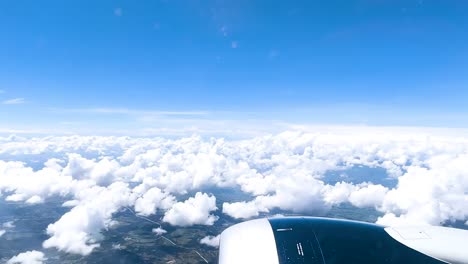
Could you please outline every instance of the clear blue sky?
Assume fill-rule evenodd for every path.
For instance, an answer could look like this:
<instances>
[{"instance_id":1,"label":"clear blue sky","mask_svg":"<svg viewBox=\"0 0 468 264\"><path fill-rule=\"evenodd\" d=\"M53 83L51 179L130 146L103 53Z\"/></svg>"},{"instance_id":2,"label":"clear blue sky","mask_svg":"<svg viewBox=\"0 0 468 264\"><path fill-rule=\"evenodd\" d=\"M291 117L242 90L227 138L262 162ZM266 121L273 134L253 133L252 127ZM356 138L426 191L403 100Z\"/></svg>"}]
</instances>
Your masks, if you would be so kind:
<instances>
[{"instance_id":1,"label":"clear blue sky","mask_svg":"<svg viewBox=\"0 0 468 264\"><path fill-rule=\"evenodd\" d=\"M273 120L296 123L468 127L468 1L432 1L424 0L388 1L384 0L262 1L190 1L157 0L143 1L119 1L93 0L61 1L6 0L0 2L0 102L0 132L10 129L83 129L164 128L177 121L179 126L197 126L196 120L202 119L210 127L209 121L232 120Z\"/></svg>"}]
</instances>

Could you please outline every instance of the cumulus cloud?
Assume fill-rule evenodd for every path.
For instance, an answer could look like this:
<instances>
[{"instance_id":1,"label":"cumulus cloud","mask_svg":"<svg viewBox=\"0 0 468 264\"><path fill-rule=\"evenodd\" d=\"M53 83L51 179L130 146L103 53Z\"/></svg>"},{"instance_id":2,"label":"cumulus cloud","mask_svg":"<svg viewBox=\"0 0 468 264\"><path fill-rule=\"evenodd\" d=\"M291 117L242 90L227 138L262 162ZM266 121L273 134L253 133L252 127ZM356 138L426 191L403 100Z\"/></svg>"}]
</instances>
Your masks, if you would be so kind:
<instances>
[{"instance_id":1,"label":"cumulus cloud","mask_svg":"<svg viewBox=\"0 0 468 264\"><path fill-rule=\"evenodd\" d=\"M422 166L409 166L406 173L398 178L398 187L389 191L384 197L382 205L382 210L387 214L378 220L379 223L390 225L403 225L409 223L425 223L437 225L446 222L463 221L468 218L468 195L466 194L468 189L468 169L466 165L468 162L468 154L455 155L441 154L428 159L423 162Z\"/></svg>"},{"instance_id":2,"label":"cumulus cloud","mask_svg":"<svg viewBox=\"0 0 468 264\"><path fill-rule=\"evenodd\" d=\"M41 170L35 171L21 162L7 162L0 160L0 191L4 191L11 194L6 197L6 201L13 201L17 202L22 201L26 201L31 204L42 202L43 198L57 194L65 195L70 192L70 189L73 184L71 177L63 175L55 168L50 167L52 164L46 164Z\"/></svg>"},{"instance_id":3,"label":"cumulus cloud","mask_svg":"<svg viewBox=\"0 0 468 264\"><path fill-rule=\"evenodd\" d=\"M220 235L216 236L207 236L201 239L200 242L202 244L212 247L219 247L220 237Z\"/></svg>"},{"instance_id":4,"label":"cumulus cloud","mask_svg":"<svg viewBox=\"0 0 468 264\"><path fill-rule=\"evenodd\" d=\"M109 159L107 156L97 161L84 158L78 154L68 154L68 162L67 166L63 169L62 174L71 176L75 179L89 179L95 181L99 185L107 185L113 182L117 170L120 166L117 161Z\"/></svg>"},{"instance_id":5,"label":"cumulus cloud","mask_svg":"<svg viewBox=\"0 0 468 264\"><path fill-rule=\"evenodd\" d=\"M217 210L216 204L216 200L215 196L211 196L205 193L197 192L195 196L190 198L183 202L179 202L174 205L164 216L163 221L170 223L171 225L180 226L188 226L197 224L200 225L212 225L218 220L218 216L210 214L213 211Z\"/></svg>"},{"instance_id":6,"label":"cumulus cloud","mask_svg":"<svg viewBox=\"0 0 468 264\"><path fill-rule=\"evenodd\" d=\"M228 215L234 218L241 219L245 219L254 217L258 216L261 211L267 211L267 209L266 208L262 210L261 208L254 203L256 202L238 202L232 203L224 202L223 205L222 209L223 213Z\"/></svg>"},{"instance_id":7,"label":"cumulus cloud","mask_svg":"<svg viewBox=\"0 0 468 264\"><path fill-rule=\"evenodd\" d=\"M159 208L166 210L172 207L173 204L175 204L175 197L163 192L157 187L153 187L147 191L144 195L136 200L135 205L135 210L138 214L146 216L156 213L156 209Z\"/></svg>"},{"instance_id":8,"label":"cumulus cloud","mask_svg":"<svg viewBox=\"0 0 468 264\"><path fill-rule=\"evenodd\" d=\"M276 208L301 213L319 213L329 208L329 206L324 200L322 191L324 188L324 183L307 175L296 175L298 178L285 178L277 179L274 184L275 188L274 194L264 195L257 196L255 199L249 202L225 203L223 205L223 212L235 218L249 218L254 216L258 216L260 212L268 212L272 209Z\"/></svg>"},{"instance_id":9,"label":"cumulus cloud","mask_svg":"<svg viewBox=\"0 0 468 264\"><path fill-rule=\"evenodd\" d=\"M90 254L94 248L99 246L98 242L101 229L108 228L113 224L112 215L117 212L120 208L133 204L134 197L126 184L117 181L108 187L95 186L81 190L75 195L80 198L80 203L65 214L56 222L47 226L47 234L52 236L43 243L44 248L49 248L53 247L71 253L86 255Z\"/></svg>"},{"instance_id":10,"label":"cumulus cloud","mask_svg":"<svg viewBox=\"0 0 468 264\"><path fill-rule=\"evenodd\" d=\"M343 182L339 182L334 185L328 185L323 189L324 193L324 201L329 204L337 204L344 203L348 201L351 194L359 189L359 187L351 183Z\"/></svg>"},{"instance_id":11,"label":"cumulus cloud","mask_svg":"<svg viewBox=\"0 0 468 264\"><path fill-rule=\"evenodd\" d=\"M21 253L16 256L13 257L7 261L7 264L40 264L44 263L47 259L44 254L43 252L32 250L34 251L29 251Z\"/></svg>"},{"instance_id":12,"label":"cumulus cloud","mask_svg":"<svg viewBox=\"0 0 468 264\"><path fill-rule=\"evenodd\" d=\"M160 227L156 228L153 228L152 231L154 233L157 235L162 235L166 233L167 233L167 231Z\"/></svg>"},{"instance_id":13,"label":"cumulus cloud","mask_svg":"<svg viewBox=\"0 0 468 264\"><path fill-rule=\"evenodd\" d=\"M212 225L218 220L215 196L204 193L209 188L230 188L241 191L246 200L222 200L222 213L240 219L246 219L280 210L302 214L322 214L337 204L348 203L357 207L373 207L384 214L377 222L386 225L413 224L439 224L458 221L467 222L468 218L468 137L436 135L419 131L415 133L397 130L343 130L332 131L293 131L243 140L205 139L197 136L175 139L115 137L86 137L80 136L60 137L26 138L16 136L0 137L0 197L7 200L29 204L46 203L53 197L64 198L63 206L70 209L59 220L49 225L46 231L49 237L42 245L47 248L53 247L66 252L86 255L99 245L101 231L114 225L113 215L126 207L133 208L138 215L146 216L164 212L163 221L175 226ZM388 175L398 183L391 187L372 182L349 182L327 183L326 172L337 170L343 171L355 166L365 166L385 169ZM180 197L190 193L196 193L194 197L179 201ZM36 158L42 161L33 166L30 162Z\"/></svg>"},{"instance_id":14,"label":"cumulus cloud","mask_svg":"<svg viewBox=\"0 0 468 264\"><path fill-rule=\"evenodd\" d=\"M376 207L380 206L385 198L387 191L388 193L388 188L381 185L372 185L372 184L361 188L351 193L349 197L349 202L357 207Z\"/></svg>"}]
</instances>

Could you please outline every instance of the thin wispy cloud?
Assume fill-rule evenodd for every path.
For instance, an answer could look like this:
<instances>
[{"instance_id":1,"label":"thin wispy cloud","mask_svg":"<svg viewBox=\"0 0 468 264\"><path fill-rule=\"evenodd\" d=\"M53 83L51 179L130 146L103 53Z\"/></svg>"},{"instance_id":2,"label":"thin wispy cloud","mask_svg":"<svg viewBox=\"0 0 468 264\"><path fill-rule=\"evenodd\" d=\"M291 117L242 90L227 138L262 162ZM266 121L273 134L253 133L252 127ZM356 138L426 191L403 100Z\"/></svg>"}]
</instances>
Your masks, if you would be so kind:
<instances>
[{"instance_id":1,"label":"thin wispy cloud","mask_svg":"<svg viewBox=\"0 0 468 264\"><path fill-rule=\"evenodd\" d=\"M231 44L231 48L235 49L238 48L238 42L236 41L232 41Z\"/></svg>"},{"instance_id":2,"label":"thin wispy cloud","mask_svg":"<svg viewBox=\"0 0 468 264\"><path fill-rule=\"evenodd\" d=\"M4 90L0 90L0 94L5 93L5 91Z\"/></svg>"},{"instance_id":3,"label":"thin wispy cloud","mask_svg":"<svg viewBox=\"0 0 468 264\"><path fill-rule=\"evenodd\" d=\"M157 23L157 22L153 24L154 31L155 30L159 30L161 27L160 23Z\"/></svg>"},{"instance_id":4,"label":"thin wispy cloud","mask_svg":"<svg viewBox=\"0 0 468 264\"><path fill-rule=\"evenodd\" d=\"M122 16L122 8L115 8L114 11L114 15L119 17Z\"/></svg>"},{"instance_id":5,"label":"thin wispy cloud","mask_svg":"<svg viewBox=\"0 0 468 264\"><path fill-rule=\"evenodd\" d=\"M274 49L272 49L268 54L268 58L271 59L273 59L279 56L279 51Z\"/></svg>"},{"instance_id":6,"label":"thin wispy cloud","mask_svg":"<svg viewBox=\"0 0 468 264\"><path fill-rule=\"evenodd\" d=\"M14 99L9 99L2 102L2 104L6 105L10 105L23 104L26 102L24 98L12 98Z\"/></svg>"},{"instance_id":7,"label":"thin wispy cloud","mask_svg":"<svg viewBox=\"0 0 468 264\"><path fill-rule=\"evenodd\" d=\"M224 37L228 36L228 30L226 26L222 26L220 29L220 31Z\"/></svg>"},{"instance_id":8,"label":"thin wispy cloud","mask_svg":"<svg viewBox=\"0 0 468 264\"><path fill-rule=\"evenodd\" d=\"M172 116L198 116L209 115L211 112L203 111L168 111L146 110L140 110L124 108L86 108L64 109L52 108L49 110L63 112L82 113L105 114L114 114L137 115L149 115Z\"/></svg>"}]
</instances>

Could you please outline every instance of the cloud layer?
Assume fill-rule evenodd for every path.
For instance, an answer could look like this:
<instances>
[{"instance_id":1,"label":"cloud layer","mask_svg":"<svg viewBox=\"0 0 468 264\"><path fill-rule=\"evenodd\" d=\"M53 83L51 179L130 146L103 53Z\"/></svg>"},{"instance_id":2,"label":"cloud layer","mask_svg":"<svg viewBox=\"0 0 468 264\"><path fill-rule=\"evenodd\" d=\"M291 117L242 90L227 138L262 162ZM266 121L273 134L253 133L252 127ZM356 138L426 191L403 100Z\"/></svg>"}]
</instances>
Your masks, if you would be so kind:
<instances>
[{"instance_id":1,"label":"cloud layer","mask_svg":"<svg viewBox=\"0 0 468 264\"><path fill-rule=\"evenodd\" d=\"M278 210L313 215L324 213L335 205L347 203L360 208L373 207L384 214L377 223L392 225L407 224L440 224L456 221L467 222L468 215L468 137L437 136L421 131L416 132L357 129L320 132L289 131L280 134L235 141L213 138L205 139L196 136L176 139L113 137L63 137L23 138L15 136L0 138L0 192L2 199L29 204L45 203L56 196L66 199L64 206L71 208L59 220L49 225L46 231L49 237L42 245L46 248L55 248L66 252L85 255L90 254L99 244L101 231L114 226L113 214L131 207L138 216L149 216L161 212L163 221L173 226L213 225L222 213L241 220ZM354 182L344 181L331 184L326 181L326 172L349 169L358 165L384 169L398 184L394 187L380 185L382 179ZM243 201L220 200L222 207L217 207L217 197L205 190L218 188L236 188L253 198ZM216 238L205 238L202 243L214 246ZM162 235L162 229L154 232Z\"/></svg>"},{"instance_id":2,"label":"cloud layer","mask_svg":"<svg viewBox=\"0 0 468 264\"><path fill-rule=\"evenodd\" d=\"M38 251L29 251L18 254L18 255L13 257L7 261L7 264L40 264L44 263L47 259L42 252Z\"/></svg>"}]
</instances>

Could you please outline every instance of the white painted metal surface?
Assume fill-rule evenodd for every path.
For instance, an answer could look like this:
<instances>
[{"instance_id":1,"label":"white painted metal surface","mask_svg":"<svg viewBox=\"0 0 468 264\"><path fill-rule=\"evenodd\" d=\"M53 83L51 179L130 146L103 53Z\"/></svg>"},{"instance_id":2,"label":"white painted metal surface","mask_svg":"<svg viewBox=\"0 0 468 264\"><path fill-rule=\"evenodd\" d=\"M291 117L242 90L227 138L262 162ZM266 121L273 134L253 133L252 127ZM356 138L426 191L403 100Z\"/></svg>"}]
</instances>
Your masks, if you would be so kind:
<instances>
[{"instance_id":1,"label":"white painted metal surface","mask_svg":"<svg viewBox=\"0 0 468 264\"><path fill-rule=\"evenodd\" d=\"M263 263L268 264L279 264L278 256L273 231L269 222L267 219L259 219L238 224L228 228L221 234L219 254L219 264L259 264Z\"/></svg>"},{"instance_id":2,"label":"white painted metal surface","mask_svg":"<svg viewBox=\"0 0 468 264\"><path fill-rule=\"evenodd\" d=\"M409 247L422 253L445 262L456 264L468 264L468 231L464 230L450 228L431 226L423 226L421 227L388 227L384 229L392 238Z\"/></svg>"}]
</instances>

